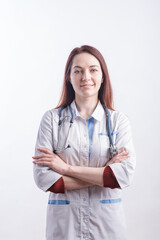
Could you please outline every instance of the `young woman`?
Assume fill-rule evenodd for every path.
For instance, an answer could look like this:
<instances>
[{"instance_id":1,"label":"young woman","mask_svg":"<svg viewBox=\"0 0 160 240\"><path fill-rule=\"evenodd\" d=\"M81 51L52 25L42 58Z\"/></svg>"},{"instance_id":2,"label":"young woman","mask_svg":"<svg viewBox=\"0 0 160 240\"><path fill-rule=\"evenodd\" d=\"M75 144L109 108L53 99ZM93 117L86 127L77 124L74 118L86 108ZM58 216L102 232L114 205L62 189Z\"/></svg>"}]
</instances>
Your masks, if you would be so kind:
<instances>
[{"instance_id":1,"label":"young woman","mask_svg":"<svg viewBox=\"0 0 160 240\"><path fill-rule=\"evenodd\" d=\"M99 240L105 239L114 240L126 240L126 229L122 203L121 193L122 189L130 185L133 177L135 166L135 156L129 121L126 115L113 109L113 105L112 90L107 68L104 58L96 48L85 45L78 48L73 49L69 56L66 64L63 87L61 97L58 106L54 109L46 111L43 116L39 128L35 150L34 162L34 176L37 186L44 191L50 191L47 214L46 240L78 240L82 239Z\"/></svg>"}]
</instances>

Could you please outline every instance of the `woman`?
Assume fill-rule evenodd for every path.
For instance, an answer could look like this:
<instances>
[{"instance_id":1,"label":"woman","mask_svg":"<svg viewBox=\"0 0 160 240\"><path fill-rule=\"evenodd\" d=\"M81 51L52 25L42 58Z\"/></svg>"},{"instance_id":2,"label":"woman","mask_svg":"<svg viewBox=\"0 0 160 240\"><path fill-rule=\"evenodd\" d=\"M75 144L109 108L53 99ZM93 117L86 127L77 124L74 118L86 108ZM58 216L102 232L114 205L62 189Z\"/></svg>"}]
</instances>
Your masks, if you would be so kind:
<instances>
[{"instance_id":1,"label":"woman","mask_svg":"<svg viewBox=\"0 0 160 240\"><path fill-rule=\"evenodd\" d=\"M126 240L126 230L122 204L121 193L122 189L130 185L133 175L135 167L135 155L132 141L130 125L127 117L121 112L113 110L112 90L107 68L104 58L96 48L85 45L78 48L73 49L68 58L65 70L63 88L60 100L58 106L54 109L46 111L42 118L38 133L34 158L34 176L37 186L44 191L50 191L47 213L47 219L46 236L47 240L60 240L64 239L68 240L85 239L98 240L96 239L122 240ZM110 152L110 142L108 124L110 124L114 151ZM108 110L108 116L105 114Z\"/></svg>"}]
</instances>

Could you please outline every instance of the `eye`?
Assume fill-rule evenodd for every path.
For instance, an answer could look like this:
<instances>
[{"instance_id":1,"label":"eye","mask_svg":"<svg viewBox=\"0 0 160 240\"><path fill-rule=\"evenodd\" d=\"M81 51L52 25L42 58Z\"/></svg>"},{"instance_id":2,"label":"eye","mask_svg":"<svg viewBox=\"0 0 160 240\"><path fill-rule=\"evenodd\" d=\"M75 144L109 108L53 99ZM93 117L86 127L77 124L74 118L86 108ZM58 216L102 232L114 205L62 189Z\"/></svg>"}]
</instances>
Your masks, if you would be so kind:
<instances>
[{"instance_id":1,"label":"eye","mask_svg":"<svg viewBox=\"0 0 160 240\"><path fill-rule=\"evenodd\" d=\"M76 70L76 71L73 72L77 74L81 72L80 70Z\"/></svg>"},{"instance_id":2,"label":"eye","mask_svg":"<svg viewBox=\"0 0 160 240\"><path fill-rule=\"evenodd\" d=\"M91 69L92 72L96 72L98 70L96 69Z\"/></svg>"}]
</instances>

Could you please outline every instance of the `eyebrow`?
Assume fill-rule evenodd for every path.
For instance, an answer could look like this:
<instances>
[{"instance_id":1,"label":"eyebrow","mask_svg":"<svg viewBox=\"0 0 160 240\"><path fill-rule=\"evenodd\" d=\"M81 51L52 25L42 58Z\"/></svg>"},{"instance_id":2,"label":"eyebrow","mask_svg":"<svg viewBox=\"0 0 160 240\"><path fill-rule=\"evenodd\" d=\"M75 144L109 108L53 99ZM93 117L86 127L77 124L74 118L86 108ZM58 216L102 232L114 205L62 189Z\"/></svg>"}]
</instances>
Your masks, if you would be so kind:
<instances>
[{"instance_id":1,"label":"eyebrow","mask_svg":"<svg viewBox=\"0 0 160 240\"><path fill-rule=\"evenodd\" d=\"M90 65L92 66L88 66L91 67L100 67L97 65ZM72 68L83 68L80 66L75 66Z\"/></svg>"}]
</instances>

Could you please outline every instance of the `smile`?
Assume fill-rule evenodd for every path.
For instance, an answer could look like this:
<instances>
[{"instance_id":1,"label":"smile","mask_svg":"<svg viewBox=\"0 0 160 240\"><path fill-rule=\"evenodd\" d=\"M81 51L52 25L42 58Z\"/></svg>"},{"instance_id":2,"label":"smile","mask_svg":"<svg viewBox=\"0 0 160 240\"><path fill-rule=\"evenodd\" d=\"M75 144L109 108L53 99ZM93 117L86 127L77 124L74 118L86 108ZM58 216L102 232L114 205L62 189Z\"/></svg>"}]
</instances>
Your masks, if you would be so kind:
<instances>
[{"instance_id":1,"label":"smile","mask_svg":"<svg viewBox=\"0 0 160 240\"><path fill-rule=\"evenodd\" d=\"M85 85L81 85L81 87L90 87L95 85L93 84L83 84Z\"/></svg>"}]
</instances>

